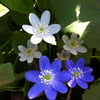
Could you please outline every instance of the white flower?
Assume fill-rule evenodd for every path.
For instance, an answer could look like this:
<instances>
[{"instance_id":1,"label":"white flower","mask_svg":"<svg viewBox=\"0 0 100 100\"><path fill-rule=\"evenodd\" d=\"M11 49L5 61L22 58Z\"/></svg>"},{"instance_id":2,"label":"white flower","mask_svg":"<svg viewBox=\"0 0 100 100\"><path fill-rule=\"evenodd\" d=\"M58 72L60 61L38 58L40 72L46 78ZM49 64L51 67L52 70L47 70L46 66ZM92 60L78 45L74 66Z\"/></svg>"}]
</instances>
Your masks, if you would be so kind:
<instances>
[{"instance_id":1,"label":"white flower","mask_svg":"<svg viewBox=\"0 0 100 100\"><path fill-rule=\"evenodd\" d=\"M46 11L44 11L41 17L41 19L38 18L35 14L31 13L29 16L29 20L31 24L32 25L23 25L22 27L27 33L32 34L34 35L31 37L31 41L33 44L37 44L41 42L42 40L42 39L46 42L51 44L56 45L55 37L52 35L55 34L61 29L61 26L58 24L56 24L48 25L50 21L50 13L47 9Z\"/></svg>"},{"instance_id":2,"label":"white flower","mask_svg":"<svg viewBox=\"0 0 100 100\"><path fill-rule=\"evenodd\" d=\"M20 59L18 60L22 61L22 62L27 60L27 63L31 63L33 60L33 58L39 58L43 55L38 51L36 51L38 47L39 46L32 44L28 39L27 44L27 48L22 45L19 45L18 48L20 51L20 53L18 54L20 57Z\"/></svg>"},{"instance_id":3,"label":"white flower","mask_svg":"<svg viewBox=\"0 0 100 100\"><path fill-rule=\"evenodd\" d=\"M70 51L73 55L77 55L77 52L86 53L87 51L87 49L83 46L80 45L84 43L84 41L79 39L77 36L77 34L72 33L69 41L69 38L65 35L64 34L62 38L65 44L64 46L63 44L63 48L66 50Z\"/></svg>"}]
</instances>

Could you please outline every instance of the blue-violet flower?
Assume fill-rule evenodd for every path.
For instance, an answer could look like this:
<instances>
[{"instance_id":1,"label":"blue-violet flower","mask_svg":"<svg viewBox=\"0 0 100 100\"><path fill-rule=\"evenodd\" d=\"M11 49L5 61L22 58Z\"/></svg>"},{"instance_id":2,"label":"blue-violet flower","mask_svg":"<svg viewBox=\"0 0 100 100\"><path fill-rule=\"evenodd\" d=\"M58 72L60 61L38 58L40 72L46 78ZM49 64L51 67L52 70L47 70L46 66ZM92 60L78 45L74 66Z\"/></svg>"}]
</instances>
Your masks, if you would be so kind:
<instances>
[{"instance_id":1,"label":"blue-violet flower","mask_svg":"<svg viewBox=\"0 0 100 100\"><path fill-rule=\"evenodd\" d=\"M92 70L93 72L92 68L88 67L84 67L85 62L83 58L79 58L77 62L76 61L76 66L71 60L67 60L66 62L66 66L68 71L66 72L69 72L71 77L70 78L67 84L68 84L68 86L73 88L74 87L75 87L77 83L81 88L86 89L88 88L88 86L87 82L90 82L94 80L94 78L92 74L91 76Z\"/></svg>"},{"instance_id":2,"label":"blue-violet flower","mask_svg":"<svg viewBox=\"0 0 100 100\"><path fill-rule=\"evenodd\" d=\"M44 91L46 95L49 100L55 100L57 95L57 91L61 93L66 93L68 89L67 89L66 85L65 85L61 82L67 82L65 81L69 80L69 75L66 74L67 71L60 71L62 66L62 64L60 60L56 60L54 61L50 64L49 60L46 56L42 56L39 60L39 63L41 72L33 70L31 70L25 73L25 77L28 81L33 82L37 83L36 84L32 86L33 87L29 90L28 95L29 99L32 99L36 97L42 92Z\"/></svg>"}]
</instances>

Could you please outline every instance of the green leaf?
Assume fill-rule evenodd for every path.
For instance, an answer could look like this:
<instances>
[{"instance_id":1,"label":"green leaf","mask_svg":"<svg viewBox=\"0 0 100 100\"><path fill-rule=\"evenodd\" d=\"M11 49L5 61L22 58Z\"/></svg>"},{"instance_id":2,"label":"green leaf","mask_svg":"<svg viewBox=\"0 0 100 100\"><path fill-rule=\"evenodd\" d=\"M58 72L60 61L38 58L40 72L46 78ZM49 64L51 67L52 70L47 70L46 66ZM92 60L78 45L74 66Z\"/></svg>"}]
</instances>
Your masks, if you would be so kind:
<instances>
[{"instance_id":1,"label":"green leaf","mask_svg":"<svg viewBox=\"0 0 100 100\"><path fill-rule=\"evenodd\" d=\"M34 3L33 0L1 0L3 3L11 9L22 13L28 13L35 12L34 7L33 8Z\"/></svg>"},{"instance_id":2,"label":"green leaf","mask_svg":"<svg viewBox=\"0 0 100 100\"><path fill-rule=\"evenodd\" d=\"M63 31L66 26L67 28L67 32L74 32L80 34L81 34L82 37L80 38L85 39L86 44L91 48L98 48L96 49L100 50L100 42L99 44L100 38L100 33L99 35L100 31L100 8L98 8L92 4L85 0L50 0L50 5L52 9L53 13L54 13L57 20L62 26ZM78 31L81 30L83 28L83 30L82 32ZM75 30L76 26L78 28ZM88 26L88 22L90 22L89 24ZM83 27L84 25L85 27L84 29ZM80 7L77 6L80 5ZM76 21L79 20L79 22ZM75 31L73 31L74 29ZM82 33L83 32L83 35Z\"/></svg>"},{"instance_id":3,"label":"green leaf","mask_svg":"<svg viewBox=\"0 0 100 100\"><path fill-rule=\"evenodd\" d=\"M4 63L0 65L0 86L13 82L15 79L14 72L12 66L12 64L10 63Z\"/></svg>"},{"instance_id":4,"label":"green leaf","mask_svg":"<svg viewBox=\"0 0 100 100\"><path fill-rule=\"evenodd\" d=\"M65 28L65 32L76 33L80 35L80 38L82 36L85 30L89 24L90 22L89 21L85 22L82 22L77 20L77 21L72 22L71 24L66 27Z\"/></svg>"},{"instance_id":5,"label":"green leaf","mask_svg":"<svg viewBox=\"0 0 100 100\"><path fill-rule=\"evenodd\" d=\"M17 54L19 52L18 47L18 45L22 45L27 46L27 40L29 40L31 35L27 33L19 32L15 32L12 38L12 48L14 48L14 50Z\"/></svg>"},{"instance_id":6,"label":"green leaf","mask_svg":"<svg viewBox=\"0 0 100 100\"><path fill-rule=\"evenodd\" d=\"M9 9L3 5L1 3L0 5L0 17L4 16L5 14L9 12Z\"/></svg>"},{"instance_id":7,"label":"green leaf","mask_svg":"<svg viewBox=\"0 0 100 100\"><path fill-rule=\"evenodd\" d=\"M100 100L100 80L99 83L91 85L90 89L85 90L85 92L82 96L82 100Z\"/></svg>"}]
</instances>

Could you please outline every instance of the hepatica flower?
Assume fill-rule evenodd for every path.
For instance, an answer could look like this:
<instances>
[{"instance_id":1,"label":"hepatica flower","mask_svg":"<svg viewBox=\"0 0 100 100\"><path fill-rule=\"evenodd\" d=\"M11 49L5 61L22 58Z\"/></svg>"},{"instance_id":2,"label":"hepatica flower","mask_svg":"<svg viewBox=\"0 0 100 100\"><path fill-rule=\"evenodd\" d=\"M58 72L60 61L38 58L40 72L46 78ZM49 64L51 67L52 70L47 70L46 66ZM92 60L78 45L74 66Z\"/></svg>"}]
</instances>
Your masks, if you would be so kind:
<instances>
[{"instance_id":1,"label":"hepatica flower","mask_svg":"<svg viewBox=\"0 0 100 100\"><path fill-rule=\"evenodd\" d=\"M40 19L34 14L33 13L29 14L29 20L31 24L32 25L23 25L22 27L27 33L32 34L33 34L31 38L31 42L34 44L37 44L41 42L42 40L42 38L45 42L50 43L54 45L56 45L55 36L54 38L53 34L56 34L61 28L59 24L55 24L49 25L50 19L50 13L47 9L46 11L44 11L41 17L41 19Z\"/></svg>"},{"instance_id":2,"label":"hepatica flower","mask_svg":"<svg viewBox=\"0 0 100 100\"><path fill-rule=\"evenodd\" d=\"M70 52L68 51L62 50L61 53L57 53L58 58L61 60L66 60L70 58Z\"/></svg>"},{"instance_id":3,"label":"hepatica flower","mask_svg":"<svg viewBox=\"0 0 100 100\"><path fill-rule=\"evenodd\" d=\"M87 51L87 50L84 46L80 46L84 43L84 41L79 39L77 36L77 34L72 33L71 36L70 41L69 38L65 35L64 34L62 38L65 44L64 46L63 44L63 48L66 50L70 51L73 55L77 55L77 52L86 53Z\"/></svg>"},{"instance_id":4,"label":"hepatica flower","mask_svg":"<svg viewBox=\"0 0 100 100\"><path fill-rule=\"evenodd\" d=\"M83 58L79 58L77 62L76 61L76 66L71 60L67 60L66 63L66 65L67 69L71 76L70 79L67 84L68 84L68 86L73 88L74 87L75 87L77 83L81 88L86 89L88 88L88 86L87 82L90 82L94 80L94 78L92 74L91 76L92 70L93 72L92 68L88 67L84 67L85 62Z\"/></svg>"},{"instance_id":5,"label":"hepatica flower","mask_svg":"<svg viewBox=\"0 0 100 100\"><path fill-rule=\"evenodd\" d=\"M38 51L37 50L38 46L33 44L28 40L27 43L27 48L22 45L19 45L18 48L20 51L20 53L18 54L20 57L20 59L18 60L22 61L22 62L27 60L27 63L31 63L33 60L33 58L39 58L43 55Z\"/></svg>"},{"instance_id":6,"label":"hepatica flower","mask_svg":"<svg viewBox=\"0 0 100 100\"><path fill-rule=\"evenodd\" d=\"M33 99L39 95L40 93L44 91L46 95L49 100L55 100L55 99L57 95L57 91L61 93L66 93L67 91L67 87L61 82L64 82L68 80L69 78L69 76L65 73L68 71L60 71L62 66L62 64L60 60L56 60L54 61L50 64L49 60L46 56L42 56L39 60L39 63L41 72L33 70L31 70L25 73L25 77L28 81L33 82L37 83L36 84L32 86L28 93L28 95L29 99Z\"/></svg>"}]
</instances>

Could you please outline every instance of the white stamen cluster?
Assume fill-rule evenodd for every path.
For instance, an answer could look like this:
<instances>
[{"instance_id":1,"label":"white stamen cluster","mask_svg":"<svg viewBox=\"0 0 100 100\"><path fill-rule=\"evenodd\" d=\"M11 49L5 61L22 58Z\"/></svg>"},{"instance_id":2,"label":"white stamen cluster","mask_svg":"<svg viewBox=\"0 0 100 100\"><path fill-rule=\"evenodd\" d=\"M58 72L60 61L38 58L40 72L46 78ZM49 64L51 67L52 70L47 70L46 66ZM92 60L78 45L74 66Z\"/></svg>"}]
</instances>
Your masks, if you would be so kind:
<instances>
[{"instance_id":1,"label":"white stamen cluster","mask_svg":"<svg viewBox=\"0 0 100 100\"><path fill-rule=\"evenodd\" d=\"M73 68L73 70L69 70L73 76L71 77L73 78L77 78L75 79L80 78L81 78L82 75L83 77L83 73L82 68L81 70L78 66L78 68Z\"/></svg>"},{"instance_id":2,"label":"white stamen cluster","mask_svg":"<svg viewBox=\"0 0 100 100\"><path fill-rule=\"evenodd\" d=\"M49 70L44 70L44 72L41 72L41 75L39 75L40 80L41 78L41 83L43 83L47 85L51 84L51 83L53 79L55 74L52 73L52 70L48 71ZM44 77L47 75L51 78L49 80Z\"/></svg>"},{"instance_id":3,"label":"white stamen cluster","mask_svg":"<svg viewBox=\"0 0 100 100\"><path fill-rule=\"evenodd\" d=\"M35 29L34 27L35 32L39 34L40 35L47 34L49 32L48 27L49 26L44 23L38 23L37 25L36 23Z\"/></svg>"}]
</instances>

